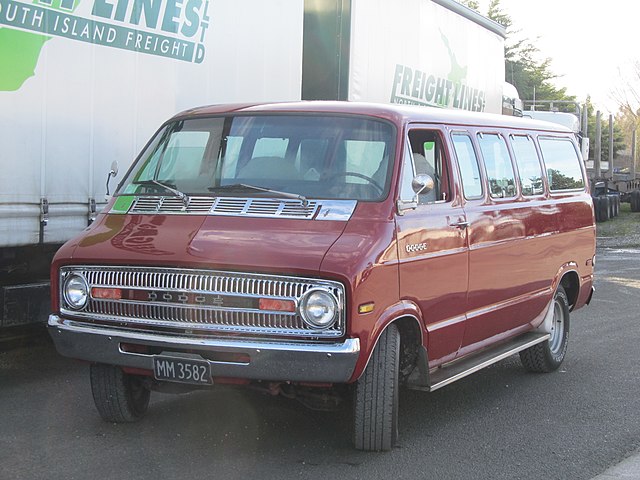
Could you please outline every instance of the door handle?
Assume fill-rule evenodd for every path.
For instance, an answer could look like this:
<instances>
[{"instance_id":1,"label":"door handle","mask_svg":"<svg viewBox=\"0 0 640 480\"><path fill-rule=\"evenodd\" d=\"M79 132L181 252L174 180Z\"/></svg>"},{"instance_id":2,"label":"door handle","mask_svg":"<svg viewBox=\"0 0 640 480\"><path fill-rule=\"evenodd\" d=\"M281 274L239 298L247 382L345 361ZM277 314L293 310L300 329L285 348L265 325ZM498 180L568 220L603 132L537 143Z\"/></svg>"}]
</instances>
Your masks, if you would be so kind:
<instances>
[{"instance_id":1,"label":"door handle","mask_svg":"<svg viewBox=\"0 0 640 480\"><path fill-rule=\"evenodd\" d=\"M451 227L455 227L460 229L463 230L469 227L469 222L465 220L450 224Z\"/></svg>"}]
</instances>

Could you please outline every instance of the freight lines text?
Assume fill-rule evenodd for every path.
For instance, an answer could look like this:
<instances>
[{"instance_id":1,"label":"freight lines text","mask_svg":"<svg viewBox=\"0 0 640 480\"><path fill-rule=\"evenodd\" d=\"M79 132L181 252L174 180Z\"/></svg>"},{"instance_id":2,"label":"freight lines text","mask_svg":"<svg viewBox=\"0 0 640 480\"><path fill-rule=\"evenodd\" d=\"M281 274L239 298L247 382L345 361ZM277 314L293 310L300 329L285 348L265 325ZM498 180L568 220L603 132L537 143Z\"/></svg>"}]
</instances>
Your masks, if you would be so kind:
<instances>
[{"instance_id":1,"label":"freight lines text","mask_svg":"<svg viewBox=\"0 0 640 480\"><path fill-rule=\"evenodd\" d=\"M446 107L480 112L485 110L485 92L471 87L462 83L455 83L450 80L425 73L402 65L396 65L391 99L391 103Z\"/></svg>"}]
</instances>

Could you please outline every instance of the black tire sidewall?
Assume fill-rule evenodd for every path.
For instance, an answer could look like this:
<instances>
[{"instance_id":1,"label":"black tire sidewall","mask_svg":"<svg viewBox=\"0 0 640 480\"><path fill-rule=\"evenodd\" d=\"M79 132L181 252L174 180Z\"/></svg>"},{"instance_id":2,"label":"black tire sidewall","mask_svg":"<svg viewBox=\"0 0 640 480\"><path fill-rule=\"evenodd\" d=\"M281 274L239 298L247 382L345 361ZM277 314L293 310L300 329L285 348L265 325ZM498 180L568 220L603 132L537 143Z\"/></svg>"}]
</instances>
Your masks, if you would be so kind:
<instances>
[{"instance_id":1,"label":"black tire sidewall","mask_svg":"<svg viewBox=\"0 0 640 480\"><path fill-rule=\"evenodd\" d=\"M392 324L385 329L380 336L365 370L355 386L353 397L354 431L354 444L357 449L368 451L384 451L391 450L397 442L398 434L398 424L400 344L400 334L396 326ZM384 383L388 387L371 390L372 385L377 384L381 376L385 376ZM374 415L370 412L384 412L386 403L391 401L391 409L390 414Z\"/></svg>"}]
</instances>

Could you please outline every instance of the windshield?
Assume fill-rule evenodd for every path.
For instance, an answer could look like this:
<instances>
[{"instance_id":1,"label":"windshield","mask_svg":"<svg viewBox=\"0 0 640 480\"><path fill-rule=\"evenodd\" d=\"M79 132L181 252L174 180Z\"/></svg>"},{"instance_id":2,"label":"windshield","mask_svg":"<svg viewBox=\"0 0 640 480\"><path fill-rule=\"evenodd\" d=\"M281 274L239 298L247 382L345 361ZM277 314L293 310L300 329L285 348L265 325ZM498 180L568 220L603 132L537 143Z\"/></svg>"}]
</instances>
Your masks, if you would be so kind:
<instances>
[{"instance_id":1,"label":"windshield","mask_svg":"<svg viewBox=\"0 0 640 480\"><path fill-rule=\"evenodd\" d=\"M278 192L298 195L311 198L348 199L375 201L385 197L389 188L390 159L394 151L394 127L386 122L359 117L303 115L261 115L257 116L234 116L191 119L168 124L151 141L127 176L117 194L168 195L167 187L189 195L232 195L271 196Z\"/></svg>"}]
</instances>

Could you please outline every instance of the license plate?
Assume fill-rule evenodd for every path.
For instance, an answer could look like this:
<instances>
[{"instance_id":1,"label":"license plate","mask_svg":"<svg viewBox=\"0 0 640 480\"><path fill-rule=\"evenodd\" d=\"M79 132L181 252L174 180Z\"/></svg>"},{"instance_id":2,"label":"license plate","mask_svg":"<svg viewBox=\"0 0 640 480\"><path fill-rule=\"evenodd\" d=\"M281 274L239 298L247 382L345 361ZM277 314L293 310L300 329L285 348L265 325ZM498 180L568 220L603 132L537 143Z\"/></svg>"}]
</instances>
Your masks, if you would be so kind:
<instances>
[{"instance_id":1,"label":"license plate","mask_svg":"<svg viewBox=\"0 0 640 480\"><path fill-rule=\"evenodd\" d=\"M204 385L213 384L210 365L207 361L181 358L159 356L154 358L154 377L159 380L199 385Z\"/></svg>"}]
</instances>

